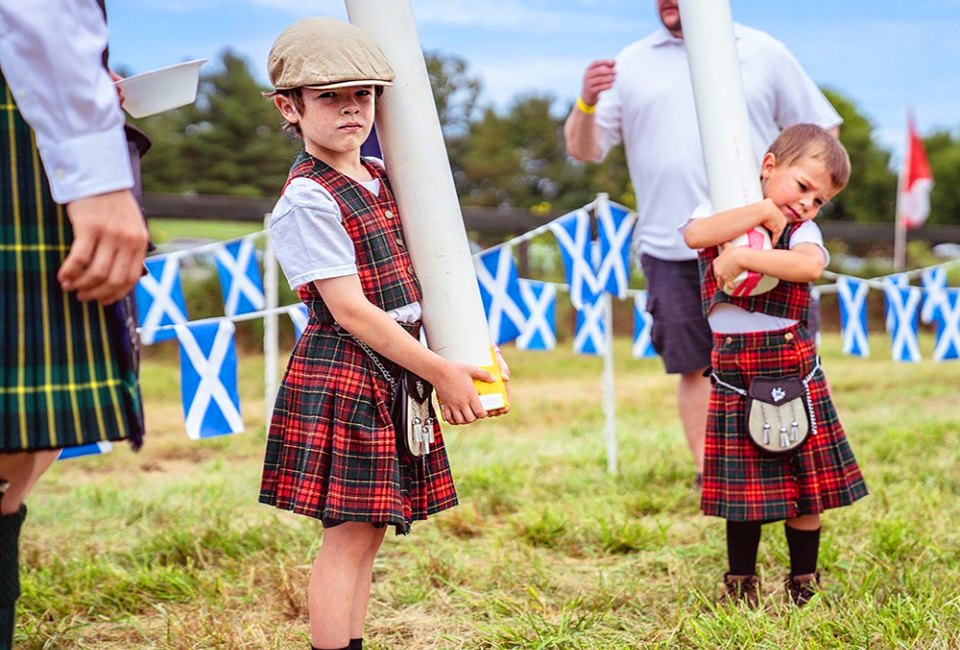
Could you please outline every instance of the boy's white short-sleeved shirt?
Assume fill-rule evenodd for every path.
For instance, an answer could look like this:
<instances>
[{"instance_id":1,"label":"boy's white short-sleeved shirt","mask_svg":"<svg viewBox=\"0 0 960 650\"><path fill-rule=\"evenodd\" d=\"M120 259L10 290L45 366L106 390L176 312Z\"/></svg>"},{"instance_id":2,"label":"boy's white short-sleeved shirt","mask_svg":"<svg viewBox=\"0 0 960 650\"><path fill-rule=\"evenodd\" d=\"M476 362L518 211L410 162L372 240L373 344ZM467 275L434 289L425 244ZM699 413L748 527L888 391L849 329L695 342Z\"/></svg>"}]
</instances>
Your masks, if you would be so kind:
<instances>
[{"instance_id":1,"label":"boy's white short-sleeved shirt","mask_svg":"<svg viewBox=\"0 0 960 650\"><path fill-rule=\"evenodd\" d=\"M354 244L343 225L341 211L333 196L317 182L308 178L295 178L288 185L272 211L269 224L277 259L292 289L315 280L351 275L358 273ZM379 194L379 179L364 184L372 193Z\"/></svg>"},{"instance_id":2,"label":"boy's white short-sleeved shirt","mask_svg":"<svg viewBox=\"0 0 960 650\"><path fill-rule=\"evenodd\" d=\"M617 79L611 90L601 93L595 115L601 149L605 153L613 146L623 141L640 217L633 237L638 251L665 260L693 260L696 254L686 246L676 230L697 205L709 201L707 182L685 43L662 28L623 49L616 58ZM770 144L783 128L806 121L829 129L841 123L840 116L783 44L761 31L737 24L734 29L757 165Z\"/></svg>"}]
</instances>

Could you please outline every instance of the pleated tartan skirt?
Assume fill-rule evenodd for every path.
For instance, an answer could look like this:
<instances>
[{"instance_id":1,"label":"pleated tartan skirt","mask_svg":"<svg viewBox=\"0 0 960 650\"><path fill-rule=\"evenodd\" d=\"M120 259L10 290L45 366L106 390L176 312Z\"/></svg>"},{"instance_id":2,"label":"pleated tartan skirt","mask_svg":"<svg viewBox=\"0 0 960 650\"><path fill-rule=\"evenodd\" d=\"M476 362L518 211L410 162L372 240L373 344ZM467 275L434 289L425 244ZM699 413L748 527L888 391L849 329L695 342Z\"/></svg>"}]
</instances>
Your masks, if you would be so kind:
<instances>
[{"instance_id":1,"label":"pleated tartan skirt","mask_svg":"<svg viewBox=\"0 0 960 650\"><path fill-rule=\"evenodd\" d=\"M61 290L55 276L72 243L72 230L64 209L52 200L30 128L21 116L4 81L0 75L0 251L0 453L60 448L102 441L114 441L130 438L140 441L143 431L141 400L129 328L134 317L126 301L105 308L98 302L82 303Z\"/></svg>"},{"instance_id":2,"label":"pleated tartan skirt","mask_svg":"<svg viewBox=\"0 0 960 650\"><path fill-rule=\"evenodd\" d=\"M759 450L748 438L745 421L745 396L715 384L711 394L707 425L701 506L704 513L734 521L777 521L848 505L867 495L866 486L832 402L824 373L819 369L808 386L816 421L816 429L798 451L786 456L774 456ZM753 377L798 374L803 378L814 368L817 358L815 343L805 327L799 324L786 330L740 334L714 334L713 371L726 383L745 389Z\"/></svg>"},{"instance_id":3,"label":"pleated tartan skirt","mask_svg":"<svg viewBox=\"0 0 960 650\"><path fill-rule=\"evenodd\" d=\"M280 385L268 434L259 502L315 518L394 525L398 534L409 533L410 523L457 505L457 497L439 425L435 423L435 443L424 460L411 463L399 460L389 410L390 386L368 356L346 332L339 331L330 323L317 323L312 318L294 349ZM382 362L393 377L400 377L400 368L385 358Z\"/></svg>"}]
</instances>

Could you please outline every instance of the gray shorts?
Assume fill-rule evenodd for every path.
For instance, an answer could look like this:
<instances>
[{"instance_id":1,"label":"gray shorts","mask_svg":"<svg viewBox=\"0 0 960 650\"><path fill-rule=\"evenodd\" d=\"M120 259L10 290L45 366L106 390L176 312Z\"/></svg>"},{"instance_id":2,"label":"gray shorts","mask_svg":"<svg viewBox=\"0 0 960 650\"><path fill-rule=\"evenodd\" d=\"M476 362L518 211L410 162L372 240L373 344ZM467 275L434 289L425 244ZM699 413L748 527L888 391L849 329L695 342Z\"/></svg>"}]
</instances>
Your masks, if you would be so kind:
<instances>
[{"instance_id":1,"label":"gray shorts","mask_svg":"<svg viewBox=\"0 0 960 650\"><path fill-rule=\"evenodd\" d=\"M647 283L648 296L647 311L654 317L651 336L653 346L662 359L667 373L674 374L691 372L709 367L712 344L712 333L702 310L698 264L696 260L684 261L668 261L641 254L640 261Z\"/></svg>"}]
</instances>

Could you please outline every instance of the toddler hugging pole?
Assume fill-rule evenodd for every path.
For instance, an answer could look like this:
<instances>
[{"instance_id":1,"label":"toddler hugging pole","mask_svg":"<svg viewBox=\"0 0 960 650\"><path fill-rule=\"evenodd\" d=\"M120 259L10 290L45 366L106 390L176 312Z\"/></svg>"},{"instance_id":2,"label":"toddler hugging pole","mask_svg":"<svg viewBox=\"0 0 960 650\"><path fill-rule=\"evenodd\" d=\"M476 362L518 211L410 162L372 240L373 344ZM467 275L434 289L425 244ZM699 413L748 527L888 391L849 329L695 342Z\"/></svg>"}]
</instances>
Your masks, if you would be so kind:
<instances>
[{"instance_id":1,"label":"toddler hugging pole","mask_svg":"<svg viewBox=\"0 0 960 650\"><path fill-rule=\"evenodd\" d=\"M475 380L482 406L488 410L507 407L507 396L491 343L472 259L426 68L409 0L374 2L367 0L345 0L349 20L369 35L383 51L396 73L394 86L386 90L379 101L376 120L378 138L400 211L404 238L422 287L423 322L429 347L444 358L483 367L498 379L493 384Z\"/></svg>"},{"instance_id":2,"label":"toddler hugging pole","mask_svg":"<svg viewBox=\"0 0 960 650\"><path fill-rule=\"evenodd\" d=\"M719 212L762 200L759 166L755 156L735 41L729 0L680 0L679 5L688 59L713 212ZM735 296L750 296L766 292L777 285L779 279L752 271L744 271L735 280L732 292L724 286L724 291ZM769 233L762 227L757 227L731 241L731 245L763 249L772 248Z\"/></svg>"}]
</instances>

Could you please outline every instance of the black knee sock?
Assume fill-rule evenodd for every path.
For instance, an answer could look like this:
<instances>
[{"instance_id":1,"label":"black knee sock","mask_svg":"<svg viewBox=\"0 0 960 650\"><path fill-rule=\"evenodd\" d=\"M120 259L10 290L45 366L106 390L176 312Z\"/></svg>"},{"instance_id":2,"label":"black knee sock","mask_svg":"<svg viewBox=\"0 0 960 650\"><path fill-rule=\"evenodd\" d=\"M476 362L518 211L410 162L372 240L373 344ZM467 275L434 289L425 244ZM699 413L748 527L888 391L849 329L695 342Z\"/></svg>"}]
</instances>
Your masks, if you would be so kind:
<instances>
[{"instance_id":1,"label":"black knee sock","mask_svg":"<svg viewBox=\"0 0 960 650\"><path fill-rule=\"evenodd\" d=\"M761 534L762 522L741 522L727 521L726 526L727 548L730 573L736 575L745 575L754 574L756 570L756 560Z\"/></svg>"},{"instance_id":2,"label":"black knee sock","mask_svg":"<svg viewBox=\"0 0 960 650\"><path fill-rule=\"evenodd\" d=\"M26 506L22 504L19 511L6 515L0 515L0 650L12 648L15 618L15 603L20 595L19 566L18 555L20 529L26 514Z\"/></svg>"},{"instance_id":3,"label":"black knee sock","mask_svg":"<svg viewBox=\"0 0 960 650\"><path fill-rule=\"evenodd\" d=\"M792 576L816 573L820 540L820 528L810 531L797 529L785 524L785 532L789 550L790 560L790 571Z\"/></svg>"},{"instance_id":4,"label":"black knee sock","mask_svg":"<svg viewBox=\"0 0 960 650\"><path fill-rule=\"evenodd\" d=\"M331 650L351 650L351 646L346 646L342 648L328 649ZM326 650L324 649L318 648L315 646L311 645L311 650Z\"/></svg>"},{"instance_id":5,"label":"black knee sock","mask_svg":"<svg viewBox=\"0 0 960 650\"><path fill-rule=\"evenodd\" d=\"M349 650L363 650L363 638L355 638L350 640Z\"/></svg>"}]
</instances>

